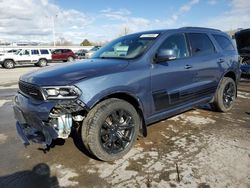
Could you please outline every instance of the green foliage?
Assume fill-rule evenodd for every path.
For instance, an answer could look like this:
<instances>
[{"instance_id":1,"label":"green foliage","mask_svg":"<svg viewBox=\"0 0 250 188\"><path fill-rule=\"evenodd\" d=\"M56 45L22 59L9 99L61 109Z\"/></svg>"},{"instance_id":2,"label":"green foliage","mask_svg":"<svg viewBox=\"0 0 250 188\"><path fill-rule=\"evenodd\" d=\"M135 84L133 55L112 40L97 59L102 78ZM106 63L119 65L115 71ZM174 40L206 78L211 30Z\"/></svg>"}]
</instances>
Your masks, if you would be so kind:
<instances>
[{"instance_id":1,"label":"green foliage","mask_svg":"<svg viewBox=\"0 0 250 188\"><path fill-rule=\"evenodd\" d=\"M80 46L92 46L93 44L89 41L86 39L84 39L80 44Z\"/></svg>"}]
</instances>

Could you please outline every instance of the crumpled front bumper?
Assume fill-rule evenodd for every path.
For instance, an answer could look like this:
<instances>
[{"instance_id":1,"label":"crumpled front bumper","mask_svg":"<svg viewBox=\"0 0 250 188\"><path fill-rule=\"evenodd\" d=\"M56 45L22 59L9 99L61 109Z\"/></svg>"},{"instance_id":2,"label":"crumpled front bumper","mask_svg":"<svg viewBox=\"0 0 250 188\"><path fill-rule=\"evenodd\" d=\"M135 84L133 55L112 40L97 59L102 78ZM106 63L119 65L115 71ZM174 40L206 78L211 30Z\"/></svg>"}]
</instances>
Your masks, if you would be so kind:
<instances>
[{"instance_id":1,"label":"crumpled front bumper","mask_svg":"<svg viewBox=\"0 0 250 188\"><path fill-rule=\"evenodd\" d=\"M50 145L53 139L57 139L58 135L56 131L51 125L46 122L48 120L49 114L49 113L54 106L55 104L52 102L36 101L32 101L32 99L30 99L19 93L15 96L13 109L14 111L15 119L17 120L16 125L16 129L18 134L24 145L29 145L31 141L35 143L37 143L45 145Z\"/></svg>"}]
</instances>

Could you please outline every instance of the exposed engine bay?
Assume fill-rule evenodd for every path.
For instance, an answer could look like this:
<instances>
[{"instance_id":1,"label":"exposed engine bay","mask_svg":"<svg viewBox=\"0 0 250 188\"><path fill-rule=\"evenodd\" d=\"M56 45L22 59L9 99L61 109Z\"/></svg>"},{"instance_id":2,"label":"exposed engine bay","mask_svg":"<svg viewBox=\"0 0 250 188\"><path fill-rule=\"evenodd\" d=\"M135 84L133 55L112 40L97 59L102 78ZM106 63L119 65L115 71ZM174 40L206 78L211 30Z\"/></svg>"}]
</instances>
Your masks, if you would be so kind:
<instances>
[{"instance_id":1,"label":"exposed engine bay","mask_svg":"<svg viewBox=\"0 0 250 188\"><path fill-rule=\"evenodd\" d=\"M63 101L58 101L57 105L52 109L49 115L49 125L53 127L56 131L58 135L58 139L59 138L65 139L68 138L71 132L72 126L79 122L83 121L86 110L84 112L84 104L80 101L73 101L61 100Z\"/></svg>"}]
</instances>

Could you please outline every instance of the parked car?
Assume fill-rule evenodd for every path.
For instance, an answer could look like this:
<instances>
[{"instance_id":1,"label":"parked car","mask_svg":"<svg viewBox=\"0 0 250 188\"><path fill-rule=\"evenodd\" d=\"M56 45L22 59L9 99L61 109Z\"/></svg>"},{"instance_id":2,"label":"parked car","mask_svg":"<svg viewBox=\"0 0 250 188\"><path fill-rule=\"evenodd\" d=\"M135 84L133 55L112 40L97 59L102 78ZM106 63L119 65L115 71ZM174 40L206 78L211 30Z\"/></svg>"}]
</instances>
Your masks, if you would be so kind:
<instances>
[{"instance_id":1,"label":"parked car","mask_svg":"<svg viewBox=\"0 0 250 188\"><path fill-rule=\"evenodd\" d=\"M246 29L235 33L235 38L238 50L239 53L242 59L241 63L242 65L242 73L245 74L250 75L250 29Z\"/></svg>"},{"instance_id":2,"label":"parked car","mask_svg":"<svg viewBox=\"0 0 250 188\"><path fill-rule=\"evenodd\" d=\"M69 49L57 49L53 51L52 54L52 60L55 61L73 62L76 57L73 51Z\"/></svg>"},{"instance_id":3,"label":"parked car","mask_svg":"<svg viewBox=\"0 0 250 188\"><path fill-rule=\"evenodd\" d=\"M94 47L86 53L85 54L85 58L91 58L93 54L101 48L100 46L96 46Z\"/></svg>"},{"instance_id":4,"label":"parked car","mask_svg":"<svg viewBox=\"0 0 250 188\"><path fill-rule=\"evenodd\" d=\"M78 50L75 54L77 59L85 59L86 58L86 54L88 51L84 49L80 49L82 50Z\"/></svg>"},{"instance_id":5,"label":"parked car","mask_svg":"<svg viewBox=\"0 0 250 188\"><path fill-rule=\"evenodd\" d=\"M104 161L111 161L121 158L130 150L136 141L138 134L146 135L148 125L203 104L211 104L216 111L227 112L232 108L236 97L237 89L237 84L240 78L239 56L228 35L218 30L213 29L189 27L171 30L160 30L136 33L119 38L97 51L93 57L83 63L68 64L56 67L52 67L24 75L19 80L19 91L15 98L14 110L17 121L17 131L26 146L33 140L49 146L54 138L68 138L73 128L80 130L80 135L85 146L93 155ZM225 46L222 42L222 39L229 45Z\"/></svg>"},{"instance_id":6,"label":"parked car","mask_svg":"<svg viewBox=\"0 0 250 188\"><path fill-rule=\"evenodd\" d=\"M1 65L5 68L10 69L15 67L15 65L32 64L42 67L46 66L49 61L51 61L51 54L49 50L47 49L41 49L33 48L31 49L23 49L19 50L14 53L6 53L0 56L0 65Z\"/></svg>"}]
</instances>

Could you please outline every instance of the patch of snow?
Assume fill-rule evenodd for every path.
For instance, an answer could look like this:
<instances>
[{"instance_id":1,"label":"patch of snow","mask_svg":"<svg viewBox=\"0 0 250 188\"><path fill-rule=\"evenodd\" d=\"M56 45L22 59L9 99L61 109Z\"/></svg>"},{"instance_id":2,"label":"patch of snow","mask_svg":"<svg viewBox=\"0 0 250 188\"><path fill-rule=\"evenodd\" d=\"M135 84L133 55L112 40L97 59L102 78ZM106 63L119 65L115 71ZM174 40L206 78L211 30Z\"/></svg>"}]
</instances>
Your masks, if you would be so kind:
<instances>
[{"instance_id":1,"label":"patch of snow","mask_svg":"<svg viewBox=\"0 0 250 188\"><path fill-rule=\"evenodd\" d=\"M71 179L78 177L79 175L80 174L76 173L74 169L64 167L63 165L59 164L53 164L51 168L52 173L54 173L58 179L59 185L61 187L74 187L78 185L80 183L77 181Z\"/></svg>"},{"instance_id":2,"label":"patch of snow","mask_svg":"<svg viewBox=\"0 0 250 188\"><path fill-rule=\"evenodd\" d=\"M0 107L2 107L5 103L10 102L12 101L10 100L0 100Z\"/></svg>"},{"instance_id":3,"label":"patch of snow","mask_svg":"<svg viewBox=\"0 0 250 188\"><path fill-rule=\"evenodd\" d=\"M6 141L8 136L4 134L0 133L0 144L4 144Z\"/></svg>"}]
</instances>

